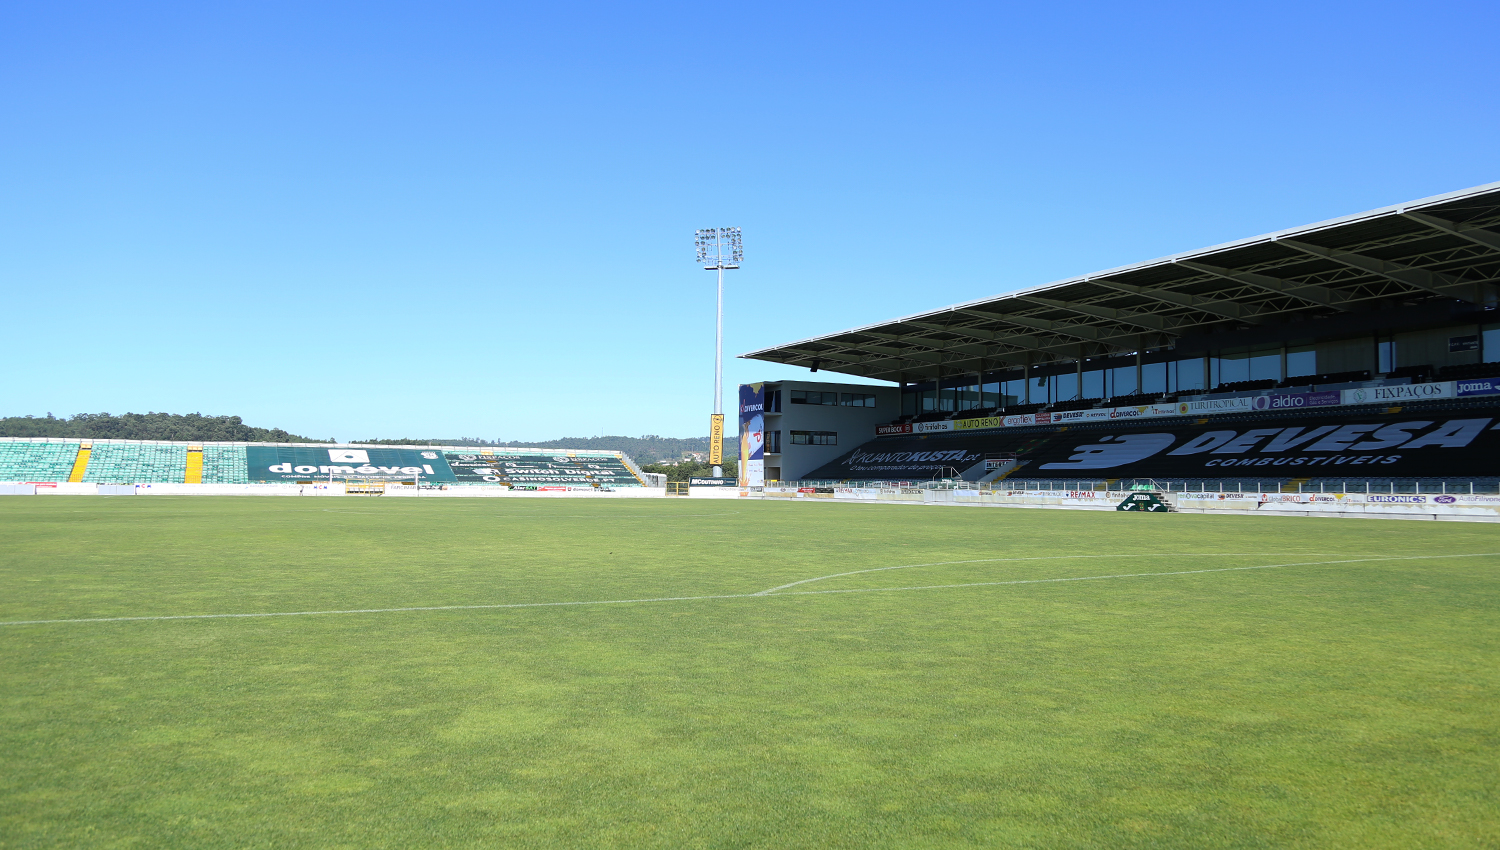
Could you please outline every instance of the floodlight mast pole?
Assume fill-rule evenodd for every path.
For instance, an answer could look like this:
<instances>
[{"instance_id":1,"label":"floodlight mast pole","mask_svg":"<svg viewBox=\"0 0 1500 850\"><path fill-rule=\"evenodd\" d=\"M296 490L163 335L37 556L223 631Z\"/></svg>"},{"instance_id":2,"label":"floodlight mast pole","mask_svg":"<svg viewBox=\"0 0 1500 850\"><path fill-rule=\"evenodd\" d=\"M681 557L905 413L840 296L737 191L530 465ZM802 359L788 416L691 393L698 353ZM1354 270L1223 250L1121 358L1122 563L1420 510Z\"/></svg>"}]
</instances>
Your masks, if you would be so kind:
<instances>
[{"instance_id":1,"label":"floodlight mast pole","mask_svg":"<svg viewBox=\"0 0 1500 850\"><path fill-rule=\"evenodd\" d=\"M724 274L722 247L722 235L716 237L717 269L716 349L715 354L715 377L714 414L722 414L722 357ZM714 474L717 478L721 474L716 466Z\"/></svg>"},{"instance_id":2,"label":"floodlight mast pole","mask_svg":"<svg viewBox=\"0 0 1500 850\"><path fill-rule=\"evenodd\" d=\"M722 422L723 408L722 359L724 270L738 268L742 258L742 245L739 228L711 228L699 230L695 236L699 264L706 270L715 270L717 275L716 343L715 354L714 413L717 422ZM711 471L714 477L722 477L722 467L716 464Z\"/></svg>"}]
</instances>

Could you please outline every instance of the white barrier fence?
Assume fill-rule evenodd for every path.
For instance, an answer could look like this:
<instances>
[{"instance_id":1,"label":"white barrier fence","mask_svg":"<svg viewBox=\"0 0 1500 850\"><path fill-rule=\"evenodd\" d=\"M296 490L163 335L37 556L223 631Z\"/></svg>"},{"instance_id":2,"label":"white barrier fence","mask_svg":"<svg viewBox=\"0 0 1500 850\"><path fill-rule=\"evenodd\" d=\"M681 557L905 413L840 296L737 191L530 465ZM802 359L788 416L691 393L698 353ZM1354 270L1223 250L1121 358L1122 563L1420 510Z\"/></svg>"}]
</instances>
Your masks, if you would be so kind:
<instances>
[{"instance_id":1,"label":"white barrier fence","mask_svg":"<svg viewBox=\"0 0 1500 850\"><path fill-rule=\"evenodd\" d=\"M1500 494L1432 494L1208 492L1160 492L1160 498L1178 512L1324 516L1346 516L1475 521L1500 521ZM804 487L768 486L756 495L762 498L818 500L846 502L960 505L1114 511L1139 490L1068 489L1018 489L1010 490L940 489L909 487Z\"/></svg>"},{"instance_id":2,"label":"white barrier fence","mask_svg":"<svg viewBox=\"0 0 1500 850\"><path fill-rule=\"evenodd\" d=\"M344 482L300 484L294 483L197 484L176 483L111 484L58 482L54 483L0 483L0 495L45 495L166 496L170 495L213 496L349 496ZM443 488L428 486L417 487L386 482L382 492L365 494L390 497L449 498L658 498L666 496L663 489L642 487L613 490L571 489L514 490L510 488L477 485Z\"/></svg>"}]
</instances>

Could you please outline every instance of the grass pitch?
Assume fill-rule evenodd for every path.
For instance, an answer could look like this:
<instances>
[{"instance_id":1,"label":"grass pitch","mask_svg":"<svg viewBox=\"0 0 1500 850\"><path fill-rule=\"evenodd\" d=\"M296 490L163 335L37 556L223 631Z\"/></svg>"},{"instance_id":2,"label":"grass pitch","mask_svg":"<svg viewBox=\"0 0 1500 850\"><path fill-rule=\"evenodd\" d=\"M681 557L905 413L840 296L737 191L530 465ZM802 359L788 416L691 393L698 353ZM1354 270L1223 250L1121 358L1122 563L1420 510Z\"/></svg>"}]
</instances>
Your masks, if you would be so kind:
<instances>
[{"instance_id":1,"label":"grass pitch","mask_svg":"<svg viewBox=\"0 0 1500 850\"><path fill-rule=\"evenodd\" d=\"M1475 524L698 500L494 500L0 497L0 752L0 847L1108 847L1495 847L1500 839L1500 554L1500 527ZM188 619L108 619L531 604L608 603Z\"/></svg>"}]
</instances>

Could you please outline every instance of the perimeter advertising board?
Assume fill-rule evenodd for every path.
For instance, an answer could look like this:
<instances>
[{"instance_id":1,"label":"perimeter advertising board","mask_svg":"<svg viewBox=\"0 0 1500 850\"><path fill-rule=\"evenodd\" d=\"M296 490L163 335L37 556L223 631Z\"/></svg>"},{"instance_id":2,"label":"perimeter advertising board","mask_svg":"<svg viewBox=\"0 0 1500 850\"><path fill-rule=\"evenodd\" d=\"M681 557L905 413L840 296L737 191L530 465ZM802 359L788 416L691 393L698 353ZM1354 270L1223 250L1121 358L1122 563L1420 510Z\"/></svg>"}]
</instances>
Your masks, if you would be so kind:
<instances>
[{"instance_id":1,"label":"perimeter advertising board","mask_svg":"<svg viewBox=\"0 0 1500 850\"><path fill-rule=\"evenodd\" d=\"M1500 409L1352 416L1314 416L1296 419L1254 419L1216 424L1178 420L1126 421L1096 431L1043 434L1009 434L995 431L937 437L892 437L869 443L807 475L811 479L926 479L944 467L964 468L993 452L1013 452L1025 463L1013 478L1114 478L1118 477L1245 478L1344 477L1348 478L1465 477L1500 475Z\"/></svg>"},{"instance_id":2,"label":"perimeter advertising board","mask_svg":"<svg viewBox=\"0 0 1500 850\"><path fill-rule=\"evenodd\" d=\"M504 485L520 488L545 485L565 485L578 487L632 485L639 483L632 473L614 458L497 452L490 455L448 452L446 459L458 483Z\"/></svg>"},{"instance_id":3,"label":"perimeter advertising board","mask_svg":"<svg viewBox=\"0 0 1500 850\"><path fill-rule=\"evenodd\" d=\"M1326 417L1290 426L1286 421L1236 422L1231 425L1149 428L1114 434L1058 436L1032 455L1029 474L1124 477L1318 477L1341 476L1354 478L1493 475L1500 471L1500 436L1491 417L1445 415L1407 416Z\"/></svg>"},{"instance_id":4,"label":"perimeter advertising board","mask_svg":"<svg viewBox=\"0 0 1500 850\"><path fill-rule=\"evenodd\" d=\"M763 383L739 385L740 473L743 485L757 487L764 485L764 418L765 396Z\"/></svg>"},{"instance_id":5,"label":"perimeter advertising board","mask_svg":"<svg viewBox=\"0 0 1500 850\"><path fill-rule=\"evenodd\" d=\"M248 480L255 482L294 481L334 478L340 480L367 478L374 480L417 478L430 483L447 483L456 481L453 473L441 452L434 450L383 448L345 448L266 446L247 446L246 450Z\"/></svg>"}]
</instances>

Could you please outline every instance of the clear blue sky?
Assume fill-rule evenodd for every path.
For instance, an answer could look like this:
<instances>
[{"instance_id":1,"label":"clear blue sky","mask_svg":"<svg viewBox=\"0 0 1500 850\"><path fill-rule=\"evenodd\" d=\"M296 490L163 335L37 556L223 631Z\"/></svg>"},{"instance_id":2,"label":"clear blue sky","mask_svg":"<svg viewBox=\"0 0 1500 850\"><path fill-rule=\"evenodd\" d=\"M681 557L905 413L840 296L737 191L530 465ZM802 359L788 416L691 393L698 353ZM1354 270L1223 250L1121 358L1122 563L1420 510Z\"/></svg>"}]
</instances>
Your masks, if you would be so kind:
<instances>
[{"instance_id":1,"label":"clear blue sky","mask_svg":"<svg viewBox=\"0 0 1500 850\"><path fill-rule=\"evenodd\" d=\"M602 433L704 435L712 398L713 276L693 266L693 229L734 224L745 229L746 267L729 275L725 384L809 374L732 357L748 350L1110 267L1500 179L1500 6L1492 2L1416 3L691 4L53 3L0 6L0 309L5 314L0 414L151 411L224 413L322 438L465 436L528 440Z\"/></svg>"}]
</instances>

